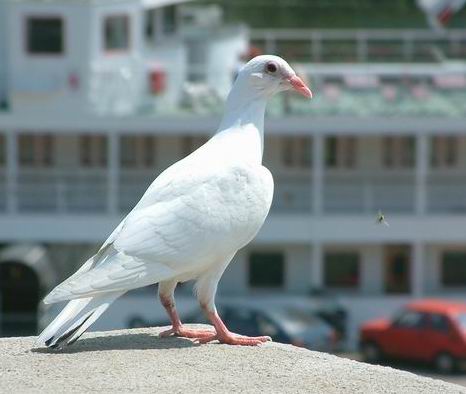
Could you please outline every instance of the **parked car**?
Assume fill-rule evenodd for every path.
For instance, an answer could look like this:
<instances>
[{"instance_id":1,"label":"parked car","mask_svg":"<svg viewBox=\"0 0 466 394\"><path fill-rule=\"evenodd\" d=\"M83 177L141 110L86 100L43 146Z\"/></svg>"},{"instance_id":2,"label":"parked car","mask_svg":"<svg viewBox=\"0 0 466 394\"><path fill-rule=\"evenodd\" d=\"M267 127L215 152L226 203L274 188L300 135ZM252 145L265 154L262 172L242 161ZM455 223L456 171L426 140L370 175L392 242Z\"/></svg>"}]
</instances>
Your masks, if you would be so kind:
<instances>
[{"instance_id":1,"label":"parked car","mask_svg":"<svg viewBox=\"0 0 466 394\"><path fill-rule=\"evenodd\" d=\"M317 315L312 314L305 310L279 307L269 309L254 307L242 304L220 304L217 308L227 327L233 332L244 335L253 336L267 335L271 337L273 341L290 344L315 350L331 352L338 348L338 336L336 330ZM165 321L161 324L144 322L141 318L134 317L129 323L129 327L136 327L166 325ZM203 314L200 312L184 318L184 323L208 323Z\"/></svg>"},{"instance_id":2,"label":"parked car","mask_svg":"<svg viewBox=\"0 0 466 394\"><path fill-rule=\"evenodd\" d=\"M311 293L312 299L316 302L313 308L313 312L333 327L336 331L339 339L346 339L347 329L347 311L346 309L337 298L323 290L313 290Z\"/></svg>"},{"instance_id":3,"label":"parked car","mask_svg":"<svg viewBox=\"0 0 466 394\"><path fill-rule=\"evenodd\" d=\"M438 370L445 373L451 373L466 360L466 304L439 300L423 300L409 304L391 319L381 319L369 321L361 326L360 333L360 350L365 360L369 362L377 362L385 358L393 358L415 360L433 363Z\"/></svg>"}]
</instances>

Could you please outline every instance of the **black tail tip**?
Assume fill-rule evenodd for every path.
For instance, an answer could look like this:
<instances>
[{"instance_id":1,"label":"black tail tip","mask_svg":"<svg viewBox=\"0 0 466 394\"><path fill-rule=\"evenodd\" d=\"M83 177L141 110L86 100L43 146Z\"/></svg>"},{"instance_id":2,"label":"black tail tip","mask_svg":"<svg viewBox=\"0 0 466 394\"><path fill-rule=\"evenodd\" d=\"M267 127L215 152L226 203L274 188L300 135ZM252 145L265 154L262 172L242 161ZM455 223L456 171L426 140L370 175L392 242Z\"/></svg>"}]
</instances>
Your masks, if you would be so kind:
<instances>
[{"instance_id":1,"label":"black tail tip","mask_svg":"<svg viewBox=\"0 0 466 394\"><path fill-rule=\"evenodd\" d=\"M75 327L67 331L59 337L52 336L52 337L45 341L45 345L50 348L55 349L62 350L65 346L69 346L75 343L83 333L79 334L81 335L74 336L77 331L81 328L92 315L91 313L79 324Z\"/></svg>"}]
</instances>

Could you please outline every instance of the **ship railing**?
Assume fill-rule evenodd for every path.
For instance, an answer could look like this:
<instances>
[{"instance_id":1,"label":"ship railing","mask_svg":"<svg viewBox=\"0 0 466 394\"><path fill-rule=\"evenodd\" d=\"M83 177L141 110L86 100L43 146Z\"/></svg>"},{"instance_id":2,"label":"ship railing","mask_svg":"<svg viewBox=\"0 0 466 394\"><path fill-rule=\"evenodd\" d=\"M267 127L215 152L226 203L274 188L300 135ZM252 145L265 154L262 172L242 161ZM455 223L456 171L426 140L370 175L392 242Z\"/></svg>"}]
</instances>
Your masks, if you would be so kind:
<instances>
[{"instance_id":1,"label":"ship railing","mask_svg":"<svg viewBox=\"0 0 466 394\"><path fill-rule=\"evenodd\" d=\"M438 62L447 58L464 59L466 55L466 31L462 29L450 29L442 32L438 32L426 29L325 29L256 29L251 31L250 37L253 45L261 49L264 53L282 55L294 61L321 63L346 62Z\"/></svg>"}]
</instances>

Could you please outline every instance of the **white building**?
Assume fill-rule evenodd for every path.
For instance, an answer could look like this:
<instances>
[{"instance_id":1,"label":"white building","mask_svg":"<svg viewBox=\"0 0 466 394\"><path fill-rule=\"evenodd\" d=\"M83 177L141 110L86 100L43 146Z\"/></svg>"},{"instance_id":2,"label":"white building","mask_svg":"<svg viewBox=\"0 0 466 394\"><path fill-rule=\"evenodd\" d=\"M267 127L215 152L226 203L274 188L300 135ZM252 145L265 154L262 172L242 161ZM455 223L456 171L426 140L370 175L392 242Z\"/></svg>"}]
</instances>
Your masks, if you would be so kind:
<instances>
[{"instance_id":1,"label":"white building","mask_svg":"<svg viewBox=\"0 0 466 394\"><path fill-rule=\"evenodd\" d=\"M352 31L251 31L253 42L271 52L301 60L294 67L309 78L317 97L310 103L292 94L278 97L269 104L264 162L274 174L276 189L272 211L256 241L237 255L222 279L219 295L289 294L306 296L321 292L337 297L348 309L350 345L356 343L358 325L367 318L390 313L411 298L428 296L464 298L466 292L466 62L439 61L438 53L429 49L440 47L448 57L465 57L466 31L454 31L441 38L424 31L350 32ZM3 298L3 316L28 309L17 305L10 280L29 279L27 266L35 270L35 261L54 267L57 282L70 273L108 235L159 172L200 145L217 126L223 103L249 39L249 32L241 27L223 26L217 9L202 10L173 0L11 0L0 3L0 76L0 241L5 247L0 253L0 268L4 267L0 291ZM391 227L374 225L378 209L383 211ZM49 277L42 287L45 292L54 280ZM268 275L258 275L264 265Z\"/></svg>"}]
</instances>

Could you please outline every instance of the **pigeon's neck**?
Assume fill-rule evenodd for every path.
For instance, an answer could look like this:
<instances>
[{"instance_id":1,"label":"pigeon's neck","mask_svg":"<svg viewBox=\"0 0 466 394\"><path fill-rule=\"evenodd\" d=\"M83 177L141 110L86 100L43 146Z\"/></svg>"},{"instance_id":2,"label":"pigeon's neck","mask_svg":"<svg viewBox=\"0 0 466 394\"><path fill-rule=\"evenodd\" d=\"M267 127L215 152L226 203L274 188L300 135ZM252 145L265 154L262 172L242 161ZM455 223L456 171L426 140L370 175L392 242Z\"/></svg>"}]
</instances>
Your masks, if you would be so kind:
<instances>
[{"instance_id":1,"label":"pigeon's neck","mask_svg":"<svg viewBox=\"0 0 466 394\"><path fill-rule=\"evenodd\" d=\"M229 96L226 103L225 114L220 124L219 131L222 132L247 134L247 136L250 141L249 145L254 147L261 160L264 146L264 118L266 103L266 98L259 96L250 96L246 98L242 97L233 90Z\"/></svg>"}]
</instances>

